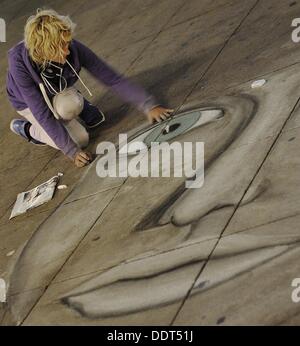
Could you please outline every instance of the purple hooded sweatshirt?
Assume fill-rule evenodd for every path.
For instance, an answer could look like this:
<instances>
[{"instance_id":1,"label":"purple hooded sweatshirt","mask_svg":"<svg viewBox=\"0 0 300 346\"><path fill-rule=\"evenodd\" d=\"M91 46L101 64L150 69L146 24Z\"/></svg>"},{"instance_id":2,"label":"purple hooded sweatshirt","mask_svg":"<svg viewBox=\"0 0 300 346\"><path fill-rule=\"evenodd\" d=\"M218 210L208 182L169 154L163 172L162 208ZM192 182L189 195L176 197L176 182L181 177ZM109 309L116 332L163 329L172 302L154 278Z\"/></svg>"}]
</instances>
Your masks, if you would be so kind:
<instances>
[{"instance_id":1,"label":"purple hooded sweatshirt","mask_svg":"<svg viewBox=\"0 0 300 346\"><path fill-rule=\"evenodd\" d=\"M29 108L37 121L46 132L60 150L66 155L73 158L78 148L69 135L62 123L55 118L46 103L39 88L39 84L43 83L38 66L31 59L23 41L22 41L8 51L9 70L7 76L7 91L9 99L13 107L18 111ZM126 102L131 103L140 110L145 113L157 105L156 100L143 89L128 80L116 72L87 47L80 42L73 39L69 47L70 53L67 58L78 74L82 67L88 71L98 80L110 88L121 98ZM66 78L68 87L74 85L78 78L66 63L62 74ZM53 96L47 92L51 101Z\"/></svg>"}]
</instances>

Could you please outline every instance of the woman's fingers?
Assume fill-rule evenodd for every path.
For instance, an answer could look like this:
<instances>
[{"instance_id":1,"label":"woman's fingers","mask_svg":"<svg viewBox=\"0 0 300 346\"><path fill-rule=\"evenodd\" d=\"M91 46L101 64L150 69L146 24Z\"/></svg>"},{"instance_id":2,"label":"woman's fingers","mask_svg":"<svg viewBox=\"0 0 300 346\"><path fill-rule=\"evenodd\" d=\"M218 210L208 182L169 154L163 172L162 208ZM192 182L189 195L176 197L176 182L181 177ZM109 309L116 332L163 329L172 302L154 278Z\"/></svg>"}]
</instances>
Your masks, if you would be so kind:
<instances>
[{"instance_id":1,"label":"woman's fingers","mask_svg":"<svg viewBox=\"0 0 300 346\"><path fill-rule=\"evenodd\" d=\"M173 110L166 110L168 111L164 111L164 112L160 114L160 117L165 120L171 116L171 111Z\"/></svg>"},{"instance_id":2,"label":"woman's fingers","mask_svg":"<svg viewBox=\"0 0 300 346\"><path fill-rule=\"evenodd\" d=\"M81 152L79 157L85 159L86 161L89 160L90 157L89 156L86 152Z\"/></svg>"},{"instance_id":3,"label":"woman's fingers","mask_svg":"<svg viewBox=\"0 0 300 346\"><path fill-rule=\"evenodd\" d=\"M82 157L78 157L78 159L77 159L79 163L83 164L84 165L88 163L88 159L87 161L86 159Z\"/></svg>"},{"instance_id":4,"label":"woman's fingers","mask_svg":"<svg viewBox=\"0 0 300 346\"><path fill-rule=\"evenodd\" d=\"M93 159L93 156L90 152L86 152L86 154L88 155L88 159L90 163Z\"/></svg>"},{"instance_id":5,"label":"woman's fingers","mask_svg":"<svg viewBox=\"0 0 300 346\"><path fill-rule=\"evenodd\" d=\"M82 157L78 157L78 162L79 162L84 165L88 163L88 160Z\"/></svg>"},{"instance_id":6,"label":"woman's fingers","mask_svg":"<svg viewBox=\"0 0 300 346\"><path fill-rule=\"evenodd\" d=\"M174 111L174 109L165 109L165 112L169 113L173 113Z\"/></svg>"},{"instance_id":7,"label":"woman's fingers","mask_svg":"<svg viewBox=\"0 0 300 346\"><path fill-rule=\"evenodd\" d=\"M152 124L156 122L161 122L168 119L174 111L174 109L169 109L161 107L157 107L155 108L149 112L148 117L149 122Z\"/></svg>"},{"instance_id":8,"label":"woman's fingers","mask_svg":"<svg viewBox=\"0 0 300 346\"><path fill-rule=\"evenodd\" d=\"M78 157L75 161L75 165L78 167L82 167L85 165L83 163L78 160Z\"/></svg>"},{"instance_id":9,"label":"woman's fingers","mask_svg":"<svg viewBox=\"0 0 300 346\"><path fill-rule=\"evenodd\" d=\"M87 152L80 152L77 156L76 158L78 163L83 164L81 165L85 165L88 164L91 160L91 154Z\"/></svg>"},{"instance_id":10,"label":"woman's fingers","mask_svg":"<svg viewBox=\"0 0 300 346\"><path fill-rule=\"evenodd\" d=\"M92 154L87 151L78 151L75 156L75 165L78 167L82 167L88 164L92 161L93 157Z\"/></svg>"}]
</instances>

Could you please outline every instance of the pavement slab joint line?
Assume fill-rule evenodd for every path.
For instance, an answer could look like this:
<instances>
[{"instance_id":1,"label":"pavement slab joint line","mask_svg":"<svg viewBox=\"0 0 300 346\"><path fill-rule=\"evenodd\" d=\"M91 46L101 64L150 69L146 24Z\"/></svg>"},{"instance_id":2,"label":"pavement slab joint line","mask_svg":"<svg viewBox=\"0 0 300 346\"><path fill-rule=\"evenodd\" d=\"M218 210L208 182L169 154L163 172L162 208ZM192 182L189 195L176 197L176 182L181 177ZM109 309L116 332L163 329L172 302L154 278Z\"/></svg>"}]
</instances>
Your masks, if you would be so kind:
<instances>
[{"instance_id":1,"label":"pavement slab joint line","mask_svg":"<svg viewBox=\"0 0 300 346\"><path fill-rule=\"evenodd\" d=\"M130 63L127 69L125 69L125 73L123 74L129 74L129 73L136 61L138 61L143 54L148 50L151 45L164 30L166 28L167 28L168 23L174 18L177 13L178 12L186 5L185 1L183 1L183 3L173 14L169 19L162 27L159 32L155 35L151 35L147 37L144 37L141 41L148 38L153 37L151 41L146 43L144 47L134 60ZM105 99L105 95L104 95L100 98L100 102Z\"/></svg>"},{"instance_id":2,"label":"pavement slab joint line","mask_svg":"<svg viewBox=\"0 0 300 346\"><path fill-rule=\"evenodd\" d=\"M286 120L282 128L279 132L277 136L264 159L250 183L234 211L232 215L225 226L225 227L221 234L218 238L218 240L211 253L208 257L206 262L202 268L198 276L200 276L223 235L224 232L230 222L232 218L239 206L244 196L248 190L270 153L275 144L277 143L278 139L291 115L294 112L295 108L299 102L299 98L292 111ZM236 33L250 13L256 6L260 0L257 1L231 35L226 41L216 56L205 71L192 89L187 95L182 103L183 105L186 100L191 94L207 73L215 62L234 34ZM174 17L176 13L174 13L169 19L169 20L155 36L151 42L153 42L161 33L170 20ZM130 70L135 62L143 55L145 51L142 51L137 57L130 65L126 71ZM42 170L37 174L28 186L34 181L34 180L56 155L56 153L44 166ZM171 324L172 325L181 309L183 306L185 301L188 297L191 290L190 290L186 298L174 318ZM111 200L91 227L87 233L92 229L94 225L101 216L104 211L111 202ZM44 292L28 314L27 314L22 323L24 322L41 298L45 292ZM59 270L50 283L47 287L49 287L53 280L58 274L63 267L65 263L64 263L60 270ZM85 237L86 234L78 244L74 251L75 251ZM119 191L121 187L126 181L126 179L118 190ZM178 9L180 10L185 4L185 3ZM118 192L114 196L112 200L115 198ZM193 18L189 18L190 21ZM179 109L182 105L178 107ZM89 197L88 195L84 197ZM70 256L66 259L68 260ZM74 191L75 187L74 188L72 191ZM281 69L285 69L285 67Z\"/></svg>"},{"instance_id":3,"label":"pavement slab joint line","mask_svg":"<svg viewBox=\"0 0 300 346\"><path fill-rule=\"evenodd\" d=\"M150 43L147 43L147 44L140 54L138 54L137 58L133 60L133 61L126 70L125 74L126 73L128 73L136 61L143 55L150 45L160 34L168 24L171 20L176 15L177 11L179 11L185 6L185 2L183 2L182 6L179 7L173 14L157 34L153 38ZM48 161L34 178L26 187L30 186L35 179L52 160L57 154L56 152L52 158ZM5 211L3 215L0 218L0 219L5 216L6 212L11 208L13 204L11 204ZM76 183L74 187L66 197L65 200L75 189L77 185ZM59 206L52 211L54 212L50 214L49 217L52 215ZM109 25L113 23L113 19L109 24ZM103 99L104 95L103 97L100 99ZM122 11L121 9L120 12ZM126 179L124 182L125 183Z\"/></svg>"},{"instance_id":4,"label":"pavement slab joint line","mask_svg":"<svg viewBox=\"0 0 300 346\"><path fill-rule=\"evenodd\" d=\"M295 125L294 127L288 128L285 130L283 131L286 133L290 132L288 131L298 130L300 126L300 125Z\"/></svg>"},{"instance_id":5,"label":"pavement slab joint line","mask_svg":"<svg viewBox=\"0 0 300 346\"><path fill-rule=\"evenodd\" d=\"M276 323L276 327L279 326L285 326L289 325L286 323L292 320L298 316L299 316L300 313L299 310L296 310L293 314L288 316L283 319L282 319ZM297 326L299 326L299 323L297 323ZM294 326L296 326L295 324Z\"/></svg>"},{"instance_id":6,"label":"pavement slab joint line","mask_svg":"<svg viewBox=\"0 0 300 346\"><path fill-rule=\"evenodd\" d=\"M260 1L261 0L257 0L253 6L249 10L228 38L224 43L215 57L208 66L194 86L191 90L186 96L180 106L178 106L177 110L181 108L188 98L197 87L201 81L211 68L217 60L234 35L236 34L250 14L253 11ZM196 281L197 281L210 259L228 225L240 204L249 187L253 181L255 177L258 172L256 172L248 187L242 196L242 197L236 206L231 216L227 222L218 239L216 243L204 264L201 268L199 272L191 286L186 295L183 299L178 309L170 323L170 325L173 325L177 317L184 305L186 300L188 299ZM273 146L281 132L280 130L278 135L275 139L272 145L265 158L260 166L258 170L260 169ZM289 119L299 100L299 98L291 113L287 119ZM283 126L284 128L286 121Z\"/></svg>"},{"instance_id":7,"label":"pavement slab joint line","mask_svg":"<svg viewBox=\"0 0 300 346\"><path fill-rule=\"evenodd\" d=\"M76 279L98 273L107 271L114 268L124 264L132 263L140 261L149 258L158 256L164 254L190 247L198 245L210 241L216 240L220 237L215 235L215 237L204 239L170 249L163 250L158 252L141 257L130 259L126 259L119 263L111 266L106 267L100 270L96 270L82 274L77 276L73 276L59 281L56 281L55 284L59 284L71 280ZM286 219L295 217L300 215L300 213L288 215L282 218L278 219L262 224L252 227L241 230L233 233L222 235L222 239L233 236L237 234L242 233L248 231L248 232L255 231L257 228L274 223L279 222ZM45 285L47 286L42 286L19 292L10 295L13 296L23 293L29 292L33 290L45 288L50 285Z\"/></svg>"},{"instance_id":8,"label":"pavement slab joint line","mask_svg":"<svg viewBox=\"0 0 300 346\"><path fill-rule=\"evenodd\" d=\"M252 226L242 229L241 229L235 232L227 234L222 237L223 238L234 235L246 232L248 231L249 232L253 230L254 231L258 228L269 225L275 223L280 222L287 219L296 217L300 215L300 212L296 212L298 213L287 215L285 216L268 222L256 225L251 227Z\"/></svg>"},{"instance_id":9,"label":"pavement slab joint line","mask_svg":"<svg viewBox=\"0 0 300 346\"><path fill-rule=\"evenodd\" d=\"M131 259L125 259L119 263L116 264L102 269L99 271L100 270L95 270L90 272L86 272L77 276L68 277L68 278L58 281L54 283L57 284L64 282L82 277L89 276L93 274L104 272L119 266L129 264L150 258L166 254L175 251L190 247L217 239L219 237L212 237L214 238L209 238L204 240L196 241L192 243L174 248L164 250L151 254L141 257L139 257ZM200 260L202 261L206 258L204 258Z\"/></svg>"},{"instance_id":10,"label":"pavement slab joint line","mask_svg":"<svg viewBox=\"0 0 300 346\"><path fill-rule=\"evenodd\" d=\"M29 311L22 320L20 325L22 325L29 316L41 299L55 279L59 274L62 270L65 265L78 248L81 244L88 234L93 228L106 209L116 197L118 193L127 180L129 178L126 178L123 183L123 184L115 188L118 190L116 192L112 198L107 204L91 226L89 228L78 243L76 247L71 252L64 262L50 281L46 286L44 291L37 300Z\"/></svg>"},{"instance_id":11,"label":"pavement slab joint line","mask_svg":"<svg viewBox=\"0 0 300 346\"><path fill-rule=\"evenodd\" d=\"M273 74L277 72L280 72L288 69L292 67L300 64L300 60L284 66L271 71L264 72L263 74L256 75L249 79L231 85L227 87L223 87L218 89L213 89L211 90L215 92L217 91L221 91L223 92L237 88L242 86L253 81L254 80L262 79ZM300 127L300 125L295 127Z\"/></svg>"},{"instance_id":12,"label":"pavement slab joint line","mask_svg":"<svg viewBox=\"0 0 300 346\"><path fill-rule=\"evenodd\" d=\"M253 7L251 8L241 22L226 41L216 56L205 71L192 89L187 95L184 99L182 103L177 110L179 109L193 91L214 63L232 37L240 27L244 21L260 0L257 0ZM153 41L157 38L168 24L173 18L176 14L179 11L186 5L184 1L182 5L177 9L161 29L153 38L150 43L148 43L144 50L136 57L126 70L126 73L128 73L134 64L145 52L149 47ZM47 289L44 292L33 306L29 312L24 318L21 324L23 324L26 319L34 308L38 303L46 291ZM49 287L52 282L62 269L64 265L72 255L72 253L56 274L47 287ZM104 208L104 209L90 229L89 229L87 233L91 230L104 211L110 203ZM86 234L78 244L74 250L75 251L84 239ZM42 168L46 167L49 162L54 158L56 154L47 162L47 164ZM123 183L118 190L119 191L122 186L127 180L127 178ZM48 216L50 217L59 206ZM76 188L76 184L70 193ZM114 199L118 192L117 191L113 198ZM42 225L38 226L41 227Z\"/></svg>"},{"instance_id":13,"label":"pavement slab joint line","mask_svg":"<svg viewBox=\"0 0 300 346\"><path fill-rule=\"evenodd\" d=\"M38 303L47 290L48 288L55 279L69 259L77 249L87 235L102 215L105 210L116 196L122 187L126 182L128 178L127 178L119 185L99 191L99 192L85 196L79 198L68 202L64 204L64 202L80 184L85 179L88 174L89 170L94 168L94 165L91 165L86 171L79 180L74 186L72 190L66 195L64 200L55 208L53 210L37 228L36 231L50 218L59 207L63 205L67 205L82 199L88 198L104 192L118 188L114 196L100 214L99 216L79 242L75 248L71 253L52 279L49 284L44 287L45 289L43 293L39 298L27 315L26 315L21 324L24 322L34 308ZM55 155L46 163L44 167L46 167L56 155L60 154L55 152ZM34 181L32 180L28 186ZM26 292L31 291L30 289ZM40 174L40 172L36 175ZM2 320L0 324L1 326ZM34 288L37 289L39 288Z\"/></svg>"},{"instance_id":14,"label":"pavement slab joint line","mask_svg":"<svg viewBox=\"0 0 300 346\"><path fill-rule=\"evenodd\" d=\"M56 151L55 154L52 156L51 157L39 171L30 181L29 184L27 184L23 190L26 191L29 187L34 181L44 170L51 161L56 157L57 153ZM4 214L3 213L0 217L0 220L2 220L5 216L8 210L14 205L15 201L9 205L8 208L5 209Z\"/></svg>"},{"instance_id":15,"label":"pavement slab joint line","mask_svg":"<svg viewBox=\"0 0 300 346\"><path fill-rule=\"evenodd\" d=\"M23 319L21 323L21 325L22 325L42 298L43 296L46 292L48 288L59 274L62 270L65 265L78 248L82 242L97 222L99 220L106 209L116 197L124 184L127 182L128 178L126 178L120 185L107 189L108 190L117 189L117 190L113 197L107 204L98 217L88 230L84 235L77 245L64 262L50 281L45 287L44 291L35 303L28 313ZM93 166L90 166L88 170L83 175L79 181L70 192L66 197L65 200L85 178L87 175L90 169L93 169ZM51 217L55 210L59 208L60 205L48 216ZM43 222L38 228L42 226L45 223ZM69 203L65 203L68 204L73 202L75 201L70 201ZM85 195L84 199L90 196L86 196ZM156 138L158 138L160 134L158 134ZM103 192L102 190L98 193ZM79 200L82 199L82 198L77 199ZM47 216L46 221L48 218Z\"/></svg>"},{"instance_id":16,"label":"pavement slab joint line","mask_svg":"<svg viewBox=\"0 0 300 346\"><path fill-rule=\"evenodd\" d=\"M63 205L65 200L69 197L79 184L82 180L82 178L86 176L87 174L87 170L78 181L78 182L74 184L73 188L67 193L65 197L58 206L56 206L53 210L37 228L35 231L44 224L45 221L54 214L55 211L62 205ZM56 156L60 155L60 152L55 152L55 153L45 164L41 169L34 177L30 182L22 191L26 191L33 182L44 170L51 162ZM15 202L13 202L5 211L5 213L0 217L0 221L4 218L8 210L13 206ZM38 213L33 213L35 214L28 216L30 217L50 210L52 209L47 209ZM4 226L11 220L8 220L8 222L4 222L3 226ZM70 201L71 204L74 201ZM86 197L90 197L88 196L83 196ZM75 199L74 202L76 201Z\"/></svg>"},{"instance_id":17,"label":"pavement slab joint line","mask_svg":"<svg viewBox=\"0 0 300 346\"><path fill-rule=\"evenodd\" d=\"M75 202L79 201L83 199L87 199L91 197L93 197L101 193L102 193L115 189L116 187L120 187L123 183L120 183L119 185L108 187L105 189L98 191L97 192L86 195L84 195L73 200L68 201L64 203L62 202L61 206L62 205L68 205L74 202ZM73 192L75 189L75 188L71 191Z\"/></svg>"},{"instance_id":18,"label":"pavement slab joint line","mask_svg":"<svg viewBox=\"0 0 300 346\"><path fill-rule=\"evenodd\" d=\"M222 8L231 6L234 2L234 1L218 6L217 8L213 8L209 10L203 12L197 15L190 17L189 17L182 21L179 21L173 24L166 28L168 29L173 28L177 26L196 19L199 17L206 16L204 15L210 14L215 11Z\"/></svg>"},{"instance_id":19,"label":"pavement slab joint line","mask_svg":"<svg viewBox=\"0 0 300 346\"><path fill-rule=\"evenodd\" d=\"M254 175L241 197L234 210L232 214L229 218L224 227L218 238L218 239L211 252L207 258L204 264L201 268L193 283L188 291L181 304L179 308L171 322L170 325L174 324L177 318L185 303L188 299L192 291L195 284L200 277L207 265L215 251L220 241L223 237L223 235L240 205L244 197L248 191L252 184L264 165L271 152L277 143L280 138L284 128L289 120L293 114L295 110L300 103L300 97L299 97L287 118L278 133L274 141L267 152L265 156Z\"/></svg>"},{"instance_id":20,"label":"pavement slab joint line","mask_svg":"<svg viewBox=\"0 0 300 346\"><path fill-rule=\"evenodd\" d=\"M103 268L100 270L96 270L84 273L79 275L66 278L62 280L56 281L53 284L57 285L58 284L72 280L84 277L90 276L93 274L102 273L112 269L120 266L137 262L150 258L162 255L173 252L190 247L195 246L202 243L211 241L215 240L219 237L214 237L208 239L197 241L194 242L186 245L180 246L173 248L160 251L156 253L151 254L141 257L139 257L131 259L125 259L119 263ZM51 283L46 285L32 288L22 291L13 293L9 296L15 296L32 291L49 287ZM201 261L205 260L205 258L200 258L199 261Z\"/></svg>"},{"instance_id":21,"label":"pavement slab joint line","mask_svg":"<svg viewBox=\"0 0 300 346\"><path fill-rule=\"evenodd\" d=\"M157 34L153 38L150 43L147 43L144 50L142 50L140 54L138 54L136 59L130 64L125 73L129 72L134 64L145 52L154 40L162 33L164 29L173 18L176 14L178 10L179 11L184 7L186 3L184 1L183 4L177 11L176 10L173 14ZM201 81L206 74L210 68L214 63L231 38L239 28L244 20L240 24L234 31L228 40L226 40L223 46L220 51L215 58L211 63L192 89L184 99L181 105L177 107L176 113L182 106L186 100ZM56 152L52 158L47 162L39 172L31 181L27 186L28 188L32 183L57 154ZM252 10L257 5L260 0L257 0L254 6L250 10L244 19L246 19ZM199 17L205 14L201 14L198 16L193 17L195 18L190 18L178 24L181 24L190 20ZM5 216L6 212L11 208L13 204L11 204L5 211L5 212L0 218L1 220ZM70 193L75 190L77 183ZM291 66L295 65L300 62L298 62L290 65ZM171 26L172 27L177 26L177 23ZM238 85L246 83L243 82ZM114 21L112 20L109 25ZM281 69L287 68L286 66ZM212 12L212 10L206 13ZM105 98L103 96L101 99ZM269 72L271 73L275 71Z\"/></svg>"},{"instance_id":22,"label":"pavement slab joint line","mask_svg":"<svg viewBox=\"0 0 300 346\"><path fill-rule=\"evenodd\" d=\"M212 60L199 79L192 88L190 92L185 96L181 104L182 105L179 105L175 111L176 112L182 107L189 97L197 87L208 72L217 60L234 35L236 34L241 27L244 22L260 1L261 0L257 0L255 3L249 10L238 25L233 31L229 37L227 38L217 54L216 55Z\"/></svg>"}]
</instances>

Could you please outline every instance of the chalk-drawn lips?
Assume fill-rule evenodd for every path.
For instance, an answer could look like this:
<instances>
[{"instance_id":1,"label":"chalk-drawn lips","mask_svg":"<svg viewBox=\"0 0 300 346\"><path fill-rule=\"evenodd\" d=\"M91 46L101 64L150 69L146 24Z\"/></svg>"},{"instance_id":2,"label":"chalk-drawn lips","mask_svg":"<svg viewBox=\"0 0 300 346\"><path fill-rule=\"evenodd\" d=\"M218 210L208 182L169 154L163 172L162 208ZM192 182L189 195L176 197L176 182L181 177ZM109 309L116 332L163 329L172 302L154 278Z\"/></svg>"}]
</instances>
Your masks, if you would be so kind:
<instances>
[{"instance_id":1,"label":"chalk-drawn lips","mask_svg":"<svg viewBox=\"0 0 300 346\"><path fill-rule=\"evenodd\" d=\"M156 308L182 300L185 296L190 287L190 281L185 278L196 274L201 267L201 263L204 259L199 253L199 247L189 245L189 247L174 249L170 252L120 265L96 277L81 285L61 298L62 303L78 312L83 316L90 319L99 318L106 318L130 314ZM211 262L214 269L209 273L201 276L201 280L197 281L191 294L197 294L226 282L235 276L240 275L263 263L278 257L293 249L295 239L286 244L265 245L267 239L262 239L262 244L258 248L255 237L250 236L248 247L234 251L229 254L215 257ZM233 240L241 235L232 235Z\"/></svg>"}]
</instances>

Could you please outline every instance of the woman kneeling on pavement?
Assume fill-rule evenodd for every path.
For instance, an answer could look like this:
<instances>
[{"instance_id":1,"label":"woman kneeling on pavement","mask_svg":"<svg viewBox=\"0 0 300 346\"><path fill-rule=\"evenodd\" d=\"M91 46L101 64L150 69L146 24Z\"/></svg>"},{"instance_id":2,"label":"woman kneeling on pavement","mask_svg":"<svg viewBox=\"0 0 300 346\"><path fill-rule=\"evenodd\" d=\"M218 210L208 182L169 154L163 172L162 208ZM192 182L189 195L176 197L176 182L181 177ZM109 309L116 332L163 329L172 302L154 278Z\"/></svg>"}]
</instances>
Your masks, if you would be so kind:
<instances>
[{"instance_id":1,"label":"woman kneeling on pavement","mask_svg":"<svg viewBox=\"0 0 300 346\"><path fill-rule=\"evenodd\" d=\"M88 131L100 125L105 119L104 114L96 107L86 100L74 86L78 79L90 95L92 94L78 74L83 67L98 80L114 92L125 101L134 105L147 116L150 123L157 121L165 120L174 111L159 105L154 98L143 89L122 76L113 69L84 44L73 38L74 29L75 25L68 16L61 16L53 10L38 10L36 14L28 19L25 28L24 39L8 51L9 66L7 81L7 91L10 102L16 110L24 119L13 119L10 126L11 130L33 144L38 145L47 145L60 150L72 160L78 168L84 166L92 162L92 155L84 149L90 140Z\"/></svg>"}]
</instances>

